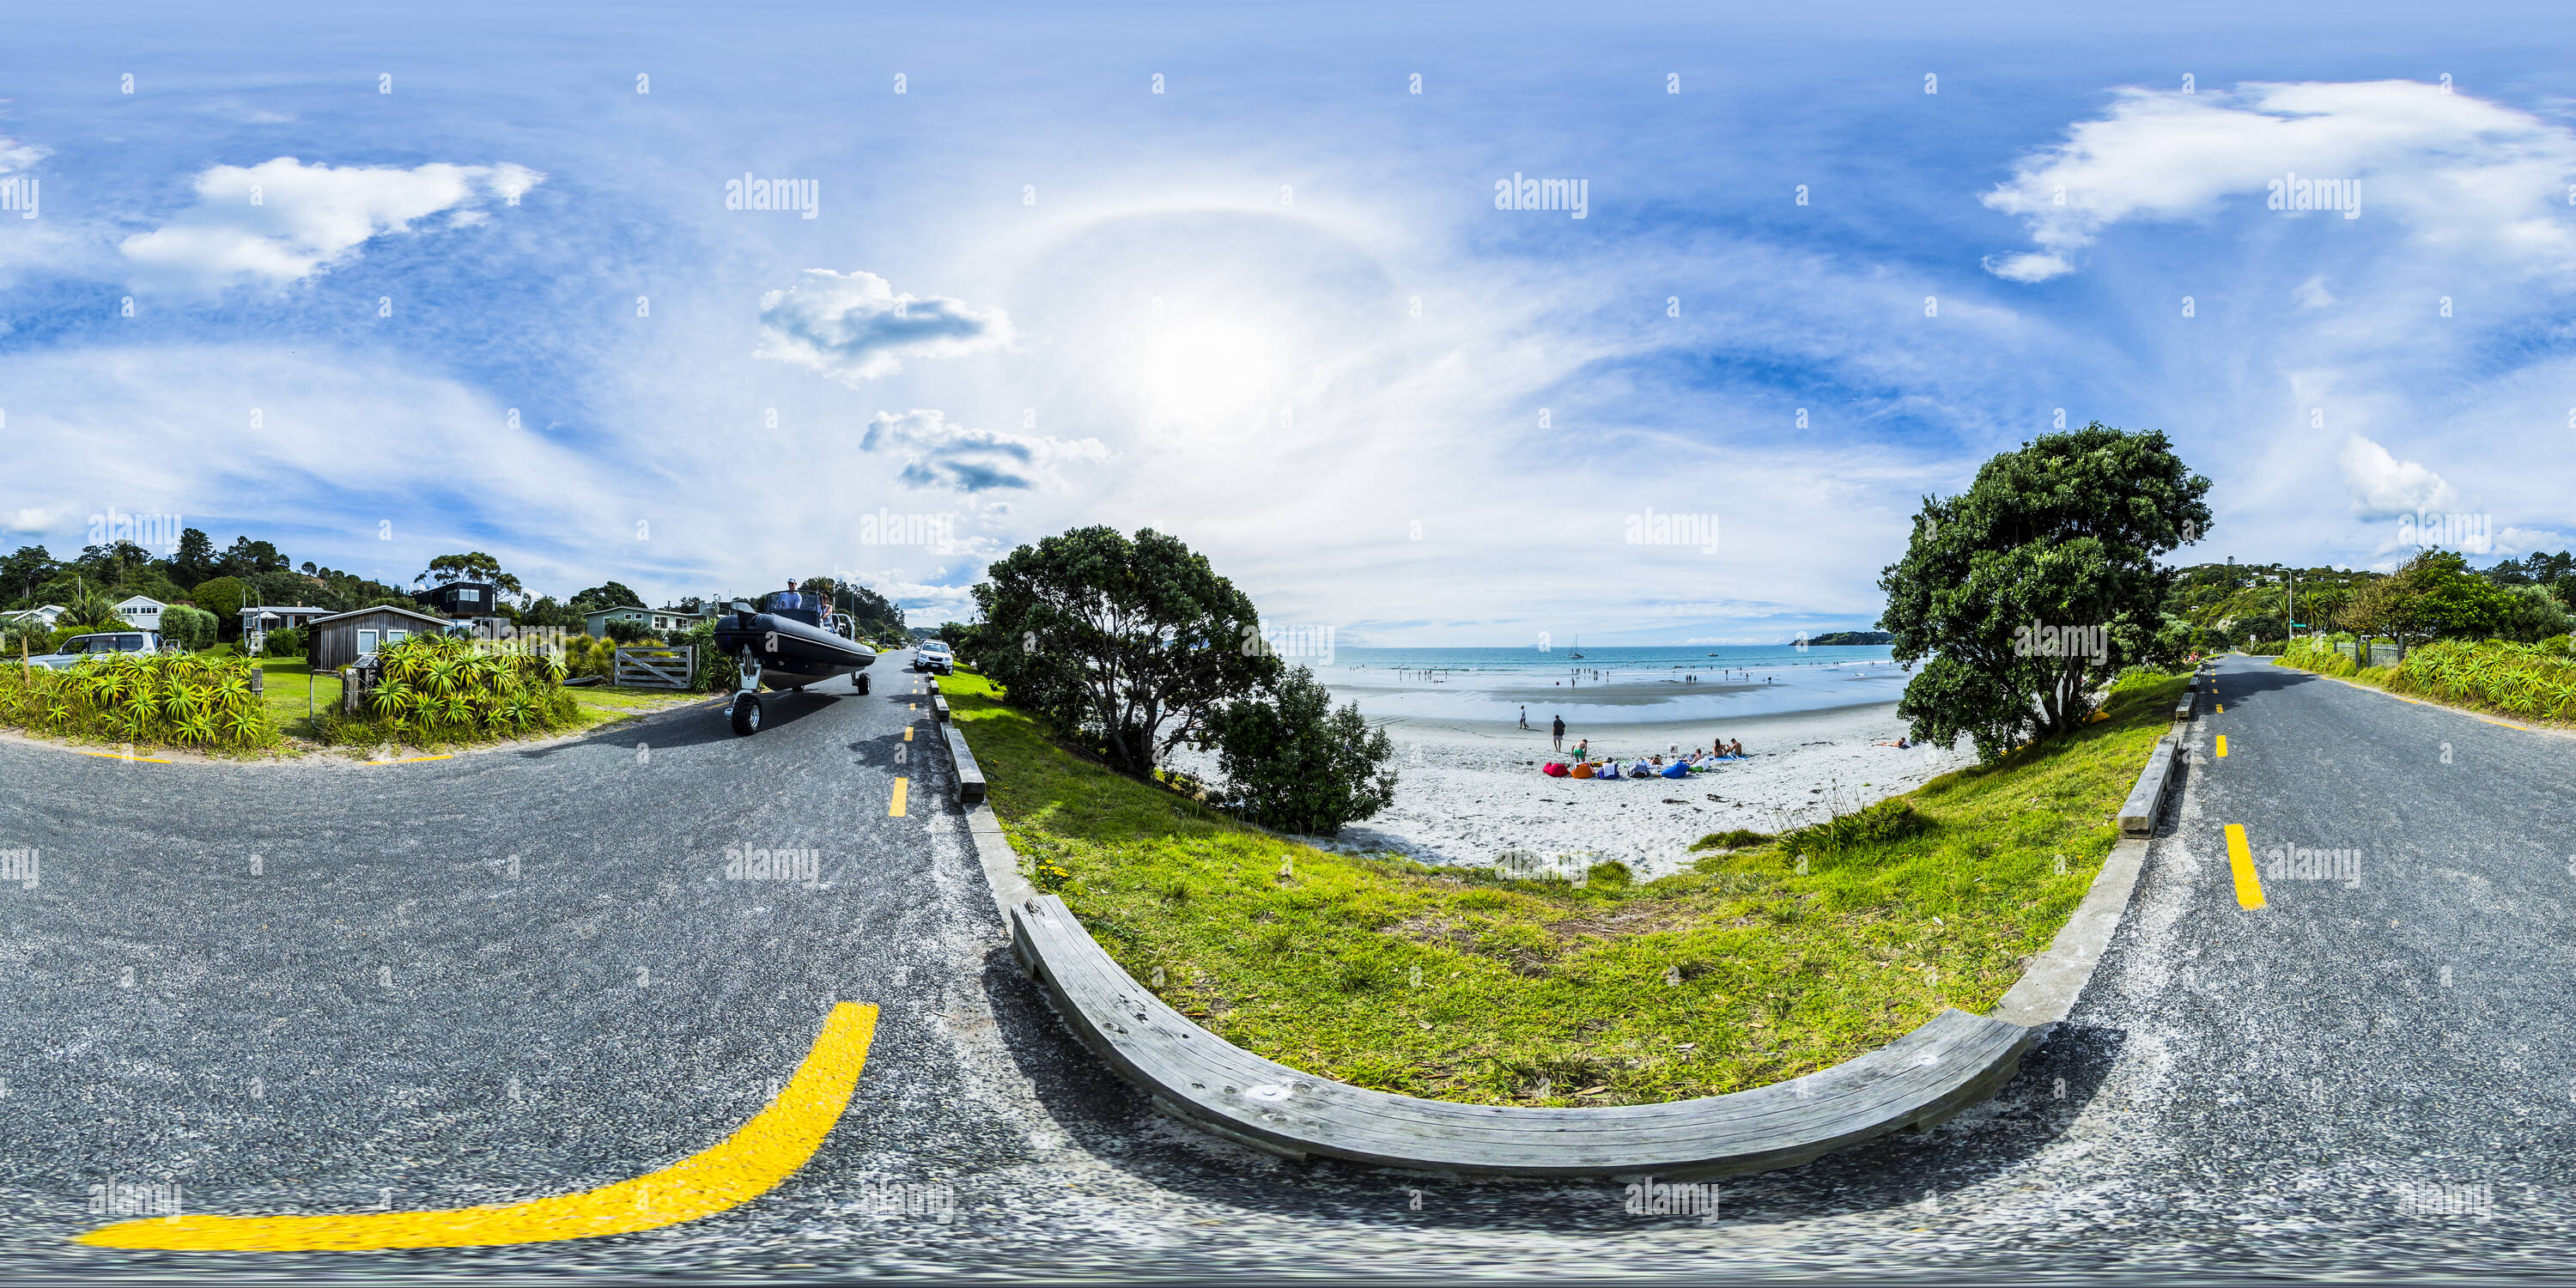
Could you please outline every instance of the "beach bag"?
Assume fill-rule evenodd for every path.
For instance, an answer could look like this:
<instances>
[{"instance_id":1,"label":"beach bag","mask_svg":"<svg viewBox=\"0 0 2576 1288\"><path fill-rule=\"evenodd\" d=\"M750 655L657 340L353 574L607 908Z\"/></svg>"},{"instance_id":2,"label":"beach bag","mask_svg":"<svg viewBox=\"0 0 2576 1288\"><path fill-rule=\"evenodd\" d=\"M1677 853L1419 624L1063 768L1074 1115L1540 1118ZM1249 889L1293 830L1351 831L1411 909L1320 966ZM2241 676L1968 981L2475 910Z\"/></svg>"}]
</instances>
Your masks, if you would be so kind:
<instances>
[{"instance_id":1,"label":"beach bag","mask_svg":"<svg viewBox=\"0 0 2576 1288\"><path fill-rule=\"evenodd\" d=\"M1574 765L1568 776L1577 779L1588 779L1594 777L1593 767L1588 763Z\"/></svg>"},{"instance_id":2,"label":"beach bag","mask_svg":"<svg viewBox=\"0 0 2576 1288\"><path fill-rule=\"evenodd\" d=\"M1570 771L1566 765L1556 762L1549 762L1543 766L1543 774L1554 777L1570 777Z\"/></svg>"}]
</instances>

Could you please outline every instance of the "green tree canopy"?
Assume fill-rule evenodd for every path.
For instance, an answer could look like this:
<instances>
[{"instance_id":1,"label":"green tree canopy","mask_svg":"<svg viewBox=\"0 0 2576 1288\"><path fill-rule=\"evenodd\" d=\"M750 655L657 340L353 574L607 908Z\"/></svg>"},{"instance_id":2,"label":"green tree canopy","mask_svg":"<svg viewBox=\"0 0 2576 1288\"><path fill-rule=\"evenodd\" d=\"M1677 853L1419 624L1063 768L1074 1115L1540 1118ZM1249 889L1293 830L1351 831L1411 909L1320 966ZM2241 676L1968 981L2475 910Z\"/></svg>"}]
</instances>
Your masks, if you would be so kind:
<instances>
[{"instance_id":1,"label":"green tree canopy","mask_svg":"<svg viewBox=\"0 0 2576 1288\"><path fill-rule=\"evenodd\" d=\"M462 581L488 583L505 592L515 595L523 593L523 588L518 578L504 570L496 557L484 552L476 551L468 553L440 555L429 560L424 578L440 586Z\"/></svg>"},{"instance_id":2,"label":"green tree canopy","mask_svg":"<svg viewBox=\"0 0 2576 1288\"><path fill-rule=\"evenodd\" d=\"M576 614L603 608L628 607L649 607L638 593L613 580L577 593L568 607Z\"/></svg>"},{"instance_id":3,"label":"green tree canopy","mask_svg":"<svg viewBox=\"0 0 2576 1288\"><path fill-rule=\"evenodd\" d=\"M218 574L219 561L208 535L200 529L184 528L173 555L166 561L166 572L172 581L184 587L191 587Z\"/></svg>"},{"instance_id":4,"label":"green tree canopy","mask_svg":"<svg viewBox=\"0 0 2576 1288\"><path fill-rule=\"evenodd\" d=\"M1110 527L1094 526L1047 537L992 564L973 592L985 621L979 663L1007 688L1010 701L1044 715L1058 735L1086 746L1114 768L1145 775L1178 744L1205 741L1223 704L1252 692L1278 674L1279 661L1261 646L1256 610L1248 597L1178 539L1147 529L1131 540Z\"/></svg>"},{"instance_id":5,"label":"green tree canopy","mask_svg":"<svg viewBox=\"0 0 2576 1288\"><path fill-rule=\"evenodd\" d=\"M2030 739L2074 730L2091 714L2094 689L2125 665L2166 661L2179 645L2161 613L2174 574L2156 559L2208 530L2207 479L2190 474L2161 432L2131 434L2095 422L2083 430L2041 437L1986 462L1965 494L1926 500L1904 558L1882 572L1889 603L1879 625L1893 632L1893 657L1922 666L1898 704L1915 737L1948 746L1965 733L1988 761Z\"/></svg>"},{"instance_id":6,"label":"green tree canopy","mask_svg":"<svg viewBox=\"0 0 2576 1288\"><path fill-rule=\"evenodd\" d=\"M0 561L0 601L22 607L35 607L40 605L24 602L35 597L37 591L56 578L64 568L42 545L24 545Z\"/></svg>"},{"instance_id":7,"label":"green tree canopy","mask_svg":"<svg viewBox=\"0 0 2576 1288\"><path fill-rule=\"evenodd\" d=\"M231 577L216 577L199 584L190 591L190 599L197 607L214 614L218 619L221 633L227 637L237 633L240 610L255 592L240 579Z\"/></svg>"}]
</instances>

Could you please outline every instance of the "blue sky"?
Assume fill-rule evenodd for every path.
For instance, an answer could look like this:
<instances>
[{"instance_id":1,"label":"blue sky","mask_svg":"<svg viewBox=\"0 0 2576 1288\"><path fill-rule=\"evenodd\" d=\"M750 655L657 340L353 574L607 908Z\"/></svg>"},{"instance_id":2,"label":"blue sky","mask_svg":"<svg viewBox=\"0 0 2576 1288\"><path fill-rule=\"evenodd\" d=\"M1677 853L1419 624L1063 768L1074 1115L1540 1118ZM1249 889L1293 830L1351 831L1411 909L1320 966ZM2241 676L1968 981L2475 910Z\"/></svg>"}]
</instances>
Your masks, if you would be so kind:
<instances>
[{"instance_id":1,"label":"blue sky","mask_svg":"<svg viewBox=\"0 0 2576 1288\"><path fill-rule=\"evenodd\" d=\"M660 599L834 571L878 585L926 621L960 613L985 561L1075 523L1166 527L1205 551L1281 624L1331 626L1346 644L1762 642L1868 622L1921 495L1960 489L1982 459L2065 420L2164 430L2215 487L2210 538L2181 557L2383 565L2402 557L2400 514L2478 514L2498 554L2568 545L2576 386L2565 307L2576 272L2576 80L2549 57L2574 20L2547 11L2448 7L2436 22L2346 4L2250 19L2213 6L2128 19L2033 6L1812 5L1757 18L1682 7L1444 6L539 6L209 13L187 6L104 5L25 18L0 50L0 179L38 184L37 217L0 209L0 535L72 552L110 508L276 540L292 557L406 581L435 553L481 548L556 594L615 578ZM1513 175L1583 181L1584 212L1495 209L1494 183ZM2352 180L2358 213L2267 209L2269 181ZM728 180L789 179L813 210L727 209ZM1714 516L1719 540L1629 544L1654 515Z\"/></svg>"}]
</instances>

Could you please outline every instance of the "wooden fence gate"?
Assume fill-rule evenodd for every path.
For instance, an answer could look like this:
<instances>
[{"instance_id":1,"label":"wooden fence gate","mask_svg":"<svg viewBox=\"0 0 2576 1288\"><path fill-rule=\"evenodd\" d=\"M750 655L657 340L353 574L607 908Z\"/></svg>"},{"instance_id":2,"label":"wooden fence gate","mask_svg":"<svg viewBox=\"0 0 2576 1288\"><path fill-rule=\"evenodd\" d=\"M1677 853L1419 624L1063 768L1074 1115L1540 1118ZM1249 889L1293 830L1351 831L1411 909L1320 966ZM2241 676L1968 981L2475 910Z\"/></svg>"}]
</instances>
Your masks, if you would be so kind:
<instances>
[{"instance_id":1,"label":"wooden fence gate","mask_svg":"<svg viewBox=\"0 0 2576 1288\"><path fill-rule=\"evenodd\" d=\"M619 686L663 688L685 690L691 687L694 675L694 646L672 646L668 647L618 647L614 653L613 683Z\"/></svg>"}]
</instances>

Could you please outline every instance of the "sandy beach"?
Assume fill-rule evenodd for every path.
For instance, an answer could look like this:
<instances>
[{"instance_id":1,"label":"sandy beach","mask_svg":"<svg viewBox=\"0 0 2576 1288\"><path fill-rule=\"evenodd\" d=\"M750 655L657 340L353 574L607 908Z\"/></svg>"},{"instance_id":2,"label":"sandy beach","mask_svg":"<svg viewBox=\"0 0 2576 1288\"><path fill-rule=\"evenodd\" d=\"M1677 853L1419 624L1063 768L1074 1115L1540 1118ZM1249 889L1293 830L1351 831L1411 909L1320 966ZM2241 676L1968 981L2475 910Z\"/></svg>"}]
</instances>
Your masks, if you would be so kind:
<instances>
[{"instance_id":1,"label":"sandy beach","mask_svg":"<svg viewBox=\"0 0 2576 1288\"><path fill-rule=\"evenodd\" d=\"M1561 861L1588 854L1593 862L1617 859L1645 880L1682 869L1689 844L1710 833L1741 827L1770 833L1908 791L1943 773L1975 762L1971 747L1905 749L1871 745L1896 739L1905 729L1891 702L1712 725L1626 725L1592 734L1595 753L1633 754L1704 747L1718 735L1743 742L1749 757L1685 779L1590 781L1547 777L1538 767L1551 757L1549 733L1473 722L1407 721L1386 726L1396 745L1399 780L1395 804L1373 819L1348 827L1328 848L1400 852L1427 862L1490 865L1513 849ZM1570 749L1584 731L1570 728L1565 743Z\"/></svg>"}]
</instances>

